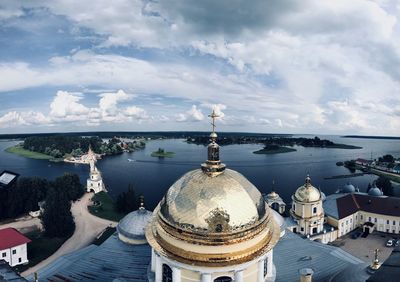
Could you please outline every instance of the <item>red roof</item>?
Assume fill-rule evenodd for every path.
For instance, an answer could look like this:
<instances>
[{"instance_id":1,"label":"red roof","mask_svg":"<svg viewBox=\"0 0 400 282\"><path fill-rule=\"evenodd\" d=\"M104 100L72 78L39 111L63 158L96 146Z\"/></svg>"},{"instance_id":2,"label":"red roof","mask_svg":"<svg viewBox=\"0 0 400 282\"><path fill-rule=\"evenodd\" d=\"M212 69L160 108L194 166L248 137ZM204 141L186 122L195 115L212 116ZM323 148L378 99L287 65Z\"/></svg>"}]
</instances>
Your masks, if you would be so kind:
<instances>
[{"instance_id":1,"label":"red roof","mask_svg":"<svg viewBox=\"0 0 400 282\"><path fill-rule=\"evenodd\" d=\"M27 243L31 242L31 240L23 235L15 229L13 228L6 228L0 230L0 250L8 249L14 247Z\"/></svg>"}]
</instances>

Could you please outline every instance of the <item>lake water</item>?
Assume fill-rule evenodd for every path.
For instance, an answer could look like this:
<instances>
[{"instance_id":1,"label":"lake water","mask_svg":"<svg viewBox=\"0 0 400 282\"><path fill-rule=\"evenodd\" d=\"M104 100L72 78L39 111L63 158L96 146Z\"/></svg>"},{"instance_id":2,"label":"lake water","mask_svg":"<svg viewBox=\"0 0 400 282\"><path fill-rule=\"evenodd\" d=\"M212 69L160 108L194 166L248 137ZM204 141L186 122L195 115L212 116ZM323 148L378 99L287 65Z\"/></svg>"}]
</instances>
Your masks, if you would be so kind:
<instances>
[{"instance_id":1,"label":"lake water","mask_svg":"<svg viewBox=\"0 0 400 282\"><path fill-rule=\"evenodd\" d=\"M336 166L336 162L354 159L359 157L369 159L372 153L374 159L388 153L400 158L400 140L366 139L341 138L337 136L318 136L321 138L328 139L338 143L350 144L363 147L363 149L355 150L310 148L296 147L297 151L293 152L273 155L260 155L251 153L261 148L261 145L230 145L221 147L221 160L230 168L238 171L250 180L261 192L268 193L271 189L273 179L275 183L275 189L288 204L291 200L291 196L298 187L304 183L304 178L308 172L311 176L313 185L320 188L327 194L333 193L349 181L362 191L366 190L368 184L377 178L371 174L352 178L325 180L325 177L350 173L346 168ZM198 168L206 158L206 146L189 144L180 139L148 140L145 150L108 157L98 161L97 165L101 172L108 190L112 197L127 189L128 185L132 184L137 192L145 196L146 205L147 209L153 209L171 185L181 176L190 170ZM2 140L0 144L0 171L9 170L18 173L22 176L38 176L52 179L66 172L77 173L84 184L89 172L89 166L63 163L54 163L43 160L29 159L5 152L3 150L20 142ZM175 157L162 159L154 158L149 155L160 147L176 153ZM136 161L129 162L128 158Z\"/></svg>"}]
</instances>

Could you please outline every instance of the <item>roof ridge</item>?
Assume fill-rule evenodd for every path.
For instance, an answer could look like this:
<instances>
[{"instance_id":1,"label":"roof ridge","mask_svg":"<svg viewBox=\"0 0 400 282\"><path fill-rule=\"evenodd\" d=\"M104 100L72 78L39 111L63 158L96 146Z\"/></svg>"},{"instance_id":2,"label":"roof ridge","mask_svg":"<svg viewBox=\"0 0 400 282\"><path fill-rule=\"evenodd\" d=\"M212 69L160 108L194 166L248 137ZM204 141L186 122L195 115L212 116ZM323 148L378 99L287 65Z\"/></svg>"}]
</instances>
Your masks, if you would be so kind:
<instances>
[{"instance_id":1,"label":"roof ridge","mask_svg":"<svg viewBox=\"0 0 400 282\"><path fill-rule=\"evenodd\" d=\"M362 209L361 208L358 202L357 201L357 200L354 194L353 193L351 194L353 201L354 201L356 205L358 210Z\"/></svg>"}]
</instances>

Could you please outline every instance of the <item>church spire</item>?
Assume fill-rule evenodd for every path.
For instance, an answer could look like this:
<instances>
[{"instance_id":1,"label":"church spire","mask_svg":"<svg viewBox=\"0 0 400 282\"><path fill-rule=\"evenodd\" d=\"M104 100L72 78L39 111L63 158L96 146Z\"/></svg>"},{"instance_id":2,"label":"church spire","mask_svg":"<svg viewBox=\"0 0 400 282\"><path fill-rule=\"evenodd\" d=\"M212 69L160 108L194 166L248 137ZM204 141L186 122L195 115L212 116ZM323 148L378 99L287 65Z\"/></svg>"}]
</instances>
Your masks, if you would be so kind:
<instances>
[{"instance_id":1,"label":"church spire","mask_svg":"<svg viewBox=\"0 0 400 282\"><path fill-rule=\"evenodd\" d=\"M139 210L141 211L145 210L144 200L144 196L142 195L140 195L139 198Z\"/></svg>"},{"instance_id":2,"label":"church spire","mask_svg":"<svg viewBox=\"0 0 400 282\"><path fill-rule=\"evenodd\" d=\"M211 124L212 126L212 131L210 135L210 139L211 143L208 146L208 157L206 162L201 165L203 172L207 174L212 177L216 176L222 173L225 169L225 165L221 163L220 159L219 158L219 146L216 142L217 138L218 137L216 132L215 131L216 126L215 125L215 121L219 116L215 113L214 109L211 114L209 116L212 120Z\"/></svg>"}]
</instances>

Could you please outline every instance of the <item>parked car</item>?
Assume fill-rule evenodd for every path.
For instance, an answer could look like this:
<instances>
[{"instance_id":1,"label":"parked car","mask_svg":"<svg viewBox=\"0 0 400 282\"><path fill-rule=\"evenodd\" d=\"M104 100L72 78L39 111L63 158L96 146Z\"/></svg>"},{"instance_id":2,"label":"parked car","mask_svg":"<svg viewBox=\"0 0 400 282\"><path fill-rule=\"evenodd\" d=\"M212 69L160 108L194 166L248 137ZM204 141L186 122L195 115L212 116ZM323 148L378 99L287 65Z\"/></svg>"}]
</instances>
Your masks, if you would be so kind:
<instances>
[{"instance_id":1,"label":"parked car","mask_svg":"<svg viewBox=\"0 0 400 282\"><path fill-rule=\"evenodd\" d=\"M356 239L361 236L362 232L361 231L358 231L354 232L351 236L352 239Z\"/></svg>"},{"instance_id":2,"label":"parked car","mask_svg":"<svg viewBox=\"0 0 400 282\"><path fill-rule=\"evenodd\" d=\"M392 247L394 244L394 240L393 239L389 239L386 243L386 247Z\"/></svg>"},{"instance_id":3,"label":"parked car","mask_svg":"<svg viewBox=\"0 0 400 282\"><path fill-rule=\"evenodd\" d=\"M400 239L397 239L395 242L394 246L396 247L400 246Z\"/></svg>"}]
</instances>

